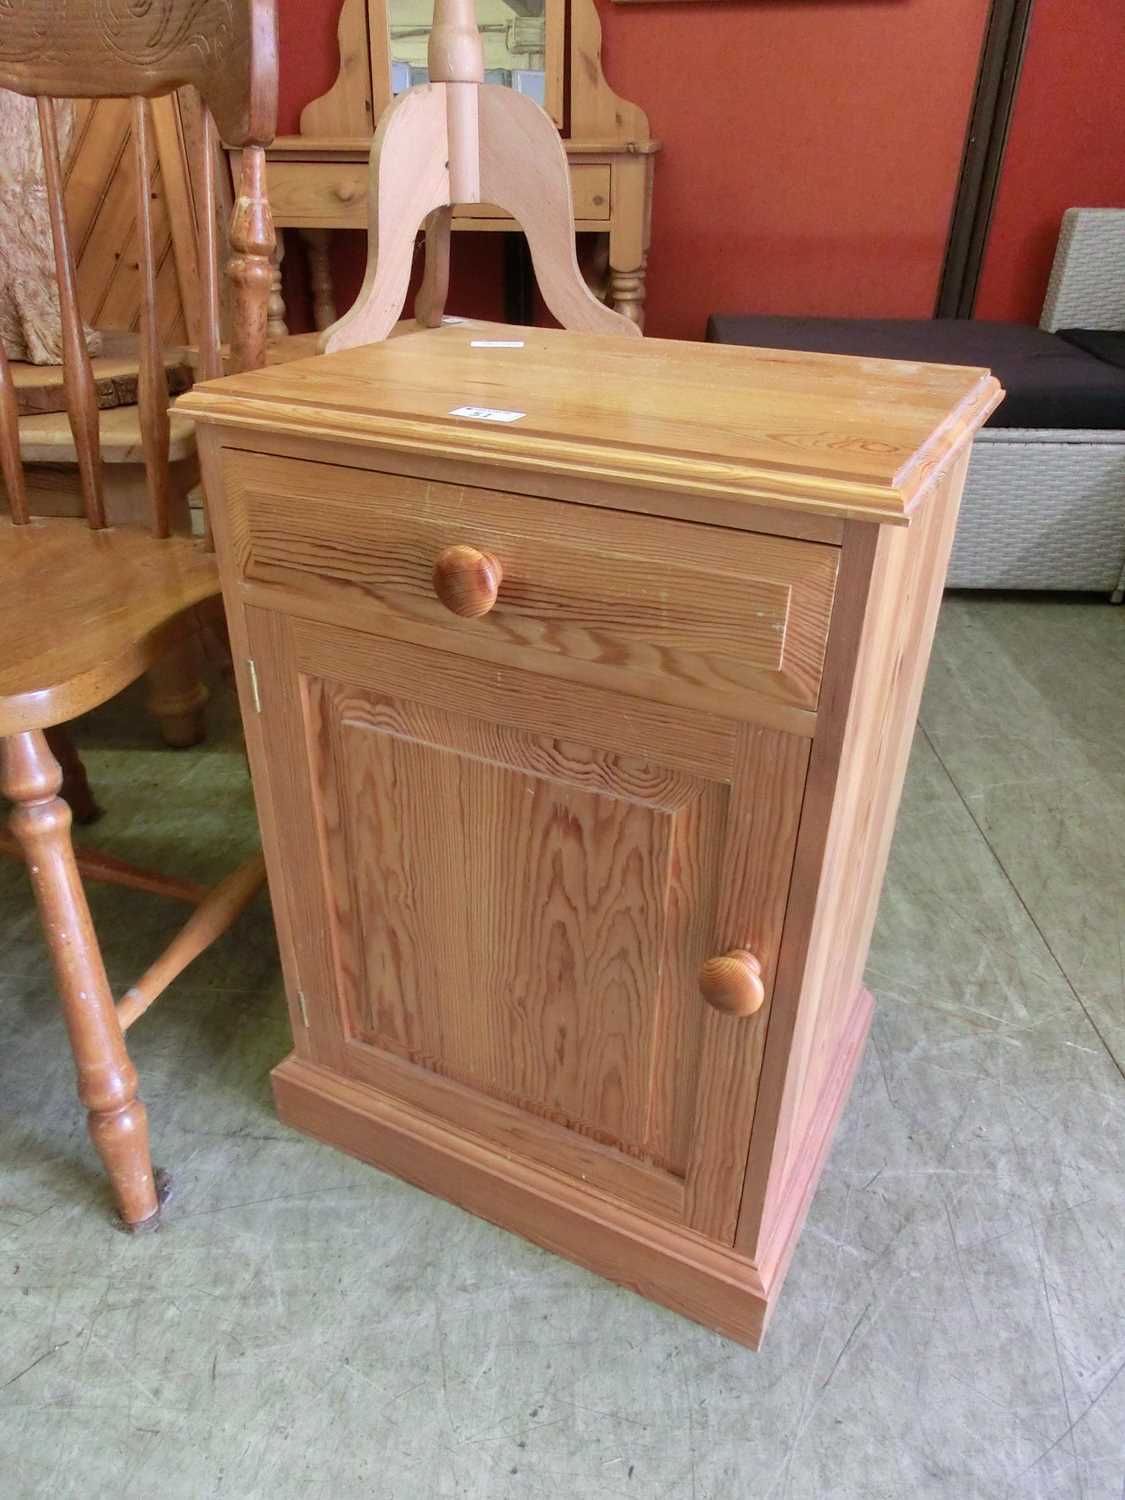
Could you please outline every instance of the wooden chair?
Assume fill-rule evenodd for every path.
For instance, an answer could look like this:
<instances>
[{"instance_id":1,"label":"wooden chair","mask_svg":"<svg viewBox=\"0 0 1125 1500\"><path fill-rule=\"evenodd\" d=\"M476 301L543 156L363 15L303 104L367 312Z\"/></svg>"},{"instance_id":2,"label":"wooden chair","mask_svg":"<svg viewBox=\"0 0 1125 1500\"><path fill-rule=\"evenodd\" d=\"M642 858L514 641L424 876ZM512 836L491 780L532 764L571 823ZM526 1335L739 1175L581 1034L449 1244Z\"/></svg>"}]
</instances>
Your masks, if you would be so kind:
<instances>
[{"instance_id":1,"label":"wooden chair","mask_svg":"<svg viewBox=\"0 0 1125 1500\"><path fill-rule=\"evenodd\" d=\"M272 0L159 0L152 5L107 7L101 0L23 0L0 10L0 86L36 97L64 333L64 387L85 512L84 519L32 518L21 460L16 394L9 366L0 348L0 466L10 514L0 520L0 789L13 803L10 846L26 858L59 988L91 1135L107 1170L123 1223L130 1229L157 1223L162 1191L150 1162L146 1113L123 1039L125 1031L187 965L229 926L263 882L262 861L256 857L210 891L71 847L71 810L60 795L63 772L49 737L66 756L66 744L51 731L114 695L198 629L221 595L210 543L175 533L170 497L168 393L154 310L155 261L150 213L151 137L148 100L193 84L206 107L198 176L203 204L214 202L217 133L243 149L240 187L231 226L232 365L241 370L264 363L273 233L265 192L264 147L274 134L276 110L276 22ZM96 394L79 315L73 258L66 223L53 98L131 97L143 290L139 408L151 524L107 527ZM169 947L115 1006L79 876L83 873L183 899L196 909ZM214 214L200 214L203 320L200 361L204 376L220 374L219 281ZM70 780L83 780L72 763Z\"/></svg>"}]
</instances>

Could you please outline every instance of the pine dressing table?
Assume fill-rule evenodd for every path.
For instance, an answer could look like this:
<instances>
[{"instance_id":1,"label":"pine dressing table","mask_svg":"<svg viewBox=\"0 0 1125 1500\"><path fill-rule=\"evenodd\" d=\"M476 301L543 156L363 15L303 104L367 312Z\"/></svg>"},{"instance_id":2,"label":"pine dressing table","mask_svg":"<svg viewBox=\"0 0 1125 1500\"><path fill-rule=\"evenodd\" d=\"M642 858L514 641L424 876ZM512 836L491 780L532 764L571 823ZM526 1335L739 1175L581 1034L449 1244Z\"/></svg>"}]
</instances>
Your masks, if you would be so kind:
<instances>
[{"instance_id":1,"label":"pine dressing table","mask_svg":"<svg viewBox=\"0 0 1125 1500\"><path fill-rule=\"evenodd\" d=\"M862 1049L873 1005L862 978L972 438L1002 393L987 371L459 323L198 386L178 406L197 419L289 999L295 1049L273 1074L282 1119L750 1345L761 1340Z\"/></svg>"}]
</instances>

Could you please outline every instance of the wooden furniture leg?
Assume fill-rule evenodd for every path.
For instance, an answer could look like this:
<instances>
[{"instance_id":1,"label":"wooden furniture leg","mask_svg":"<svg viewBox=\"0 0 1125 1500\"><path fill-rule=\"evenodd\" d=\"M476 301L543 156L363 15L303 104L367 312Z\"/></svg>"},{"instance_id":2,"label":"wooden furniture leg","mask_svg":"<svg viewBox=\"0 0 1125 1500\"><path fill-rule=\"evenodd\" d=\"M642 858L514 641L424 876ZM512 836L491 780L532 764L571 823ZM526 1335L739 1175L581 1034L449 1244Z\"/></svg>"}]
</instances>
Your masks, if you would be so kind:
<instances>
[{"instance_id":1,"label":"wooden furniture leg","mask_svg":"<svg viewBox=\"0 0 1125 1500\"><path fill-rule=\"evenodd\" d=\"M616 217L610 233L608 252L610 301L613 307L639 327L643 327L646 273L650 230L649 216L651 209L651 158L636 158L615 168L613 187L615 206L623 211Z\"/></svg>"},{"instance_id":2,"label":"wooden furniture leg","mask_svg":"<svg viewBox=\"0 0 1125 1500\"><path fill-rule=\"evenodd\" d=\"M370 160L368 261L364 284L352 308L324 334L321 343L325 353L385 339L399 319L409 285L417 230L432 211L447 205L450 196L445 96L440 88L410 90L383 115L373 142Z\"/></svg>"},{"instance_id":3,"label":"wooden furniture leg","mask_svg":"<svg viewBox=\"0 0 1125 1500\"><path fill-rule=\"evenodd\" d=\"M307 228L299 231L307 255L312 296L314 325L318 332L323 331L336 321L338 316L329 257L329 230L322 228Z\"/></svg>"},{"instance_id":4,"label":"wooden furniture leg","mask_svg":"<svg viewBox=\"0 0 1125 1500\"><path fill-rule=\"evenodd\" d=\"M643 326L646 270L643 263L634 270L623 270L611 269L609 297L613 308L639 327Z\"/></svg>"},{"instance_id":5,"label":"wooden furniture leg","mask_svg":"<svg viewBox=\"0 0 1125 1500\"><path fill-rule=\"evenodd\" d=\"M284 233L277 229L272 262L270 291L267 308L267 337L272 338L286 338L289 333L285 301L284 300L281 268L285 253Z\"/></svg>"},{"instance_id":6,"label":"wooden furniture leg","mask_svg":"<svg viewBox=\"0 0 1125 1500\"><path fill-rule=\"evenodd\" d=\"M480 198L506 209L516 220L526 235L538 286L546 306L563 327L612 334L640 333L638 328L599 301L583 279L577 262L569 172L563 141L547 115L528 98L500 85L482 85L479 89Z\"/></svg>"},{"instance_id":7,"label":"wooden furniture leg","mask_svg":"<svg viewBox=\"0 0 1125 1500\"><path fill-rule=\"evenodd\" d=\"M504 86L484 84L483 49L472 0L436 0L428 48L429 85L408 90L383 114L371 150L369 190L369 260L364 284L352 309L322 337L321 346L328 353L386 339L400 316L410 278L418 225L427 219L427 248L434 254L419 301L420 321L432 323L447 270L447 220L433 211L459 205L492 202L511 214L525 233L538 286L548 308L563 327L598 333L636 335L641 331L633 321L600 302L583 279L577 261L570 173L565 148L551 117L526 96Z\"/></svg>"},{"instance_id":8,"label":"wooden furniture leg","mask_svg":"<svg viewBox=\"0 0 1125 1500\"><path fill-rule=\"evenodd\" d=\"M87 825L97 820L101 815L102 810L98 805L89 784L84 766L66 727L59 725L45 731L46 740L52 753L59 764L62 774L61 795L70 807L74 822L80 825Z\"/></svg>"},{"instance_id":9,"label":"wooden furniture leg","mask_svg":"<svg viewBox=\"0 0 1125 1500\"><path fill-rule=\"evenodd\" d=\"M0 790L14 803L9 824L25 855L57 981L78 1076L78 1096L88 1112L89 1132L109 1177L122 1221L130 1229L156 1225L160 1204L150 1157L146 1108L138 1096L137 1076L127 1052L70 842L71 812L59 795L63 776L42 731L27 731L0 740Z\"/></svg>"},{"instance_id":10,"label":"wooden furniture leg","mask_svg":"<svg viewBox=\"0 0 1125 1500\"><path fill-rule=\"evenodd\" d=\"M441 325L448 294L450 267L450 251L452 208L446 206L434 210L426 219L424 276L415 300L414 311L416 321L422 326L436 327Z\"/></svg>"},{"instance_id":11,"label":"wooden furniture leg","mask_svg":"<svg viewBox=\"0 0 1125 1500\"><path fill-rule=\"evenodd\" d=\"M208 689L200 677L198 644L193 636L174 645L146 674L148 688L147 709L158 720L163 741L172 748L187 748L202 742L206 733L204 709L209 697Z\"/></svg>"}]
</instances>

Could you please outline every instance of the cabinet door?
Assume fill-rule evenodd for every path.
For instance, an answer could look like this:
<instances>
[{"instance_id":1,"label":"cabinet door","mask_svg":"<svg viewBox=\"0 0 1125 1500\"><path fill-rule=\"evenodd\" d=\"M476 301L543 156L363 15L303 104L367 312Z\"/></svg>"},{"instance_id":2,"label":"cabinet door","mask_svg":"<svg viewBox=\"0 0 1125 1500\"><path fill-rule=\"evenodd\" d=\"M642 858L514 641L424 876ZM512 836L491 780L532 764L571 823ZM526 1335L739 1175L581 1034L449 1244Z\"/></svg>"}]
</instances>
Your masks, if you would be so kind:
<instances>
[{"instance_id":1,"label":"cabinet door","mask_svg":"<svg viewBox=\"0 0 1125 1500\"><path fill-rule=\"evenodd\" d=\"M255 770L260 798L267 799L271 882L292 950L290 981L301 989L309 1028L296 1039L300 1054L477 1136L659 1216L729 1242L733 1238L807 760L808 740L746 723L321 623L250 609L247 616L262 708L263 746ZM767 998L757 1015L740 1019L713 1009L701 996L697 973L706 958L747 948L760 960Z\"/></svg>"}]
</instances>

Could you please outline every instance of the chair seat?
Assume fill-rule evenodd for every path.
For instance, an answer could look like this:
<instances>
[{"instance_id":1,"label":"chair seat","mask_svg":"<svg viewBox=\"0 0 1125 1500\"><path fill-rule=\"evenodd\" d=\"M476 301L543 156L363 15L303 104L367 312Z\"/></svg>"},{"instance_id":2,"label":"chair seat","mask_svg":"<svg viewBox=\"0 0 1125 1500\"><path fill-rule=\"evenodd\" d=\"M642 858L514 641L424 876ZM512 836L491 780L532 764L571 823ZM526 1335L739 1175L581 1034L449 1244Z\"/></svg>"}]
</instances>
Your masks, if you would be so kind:
<instances>
[{"instance_id":1,"label":"chair seat","mask_svg":"<svg viewBox=\"0 0 1125 1500\"><path fill-rule=\"evenodd\" d=\"M140 369L140 343L137 334L114 330L102 330L100 352L90 360L97 404L100 409L136 404ZM10 365L20 416L66 411L64 371L62 365L36 365L13 360ZM184 347L170 347L162 351L169 396L174 397L190 387L192 376L191 365Z\"/></svg>"},{"instance_id":2,"label":"chair seat","mask_svg":"<svg viewBox=\"0 0 1125 1500\"><path fill-rule=\"evenodd\" d=\"M20 453L24 463L72 464L76 462L76 452L66 411L20 417L19 421ZM144 458L138 405L124 405L98 411L101 455L105 464L140 464ZM191 456L195 452L194 423L173 409L170 413L170 432L169 461L174 462Z\"/></svg>"},{"instance_id":3,"label":"chair seat","mask_svg":"<svg viewBox=\"0 0 1125 1500\"><path fill-rule=\"evenodd\" d=\"M214 558L189 537L157 539L138 527L92 531L83 520L35 519L27 526L16 526L4 517L0 521L0 641L0 736L66 722L112 697L154 663L175 642L199 627L192 609L220 593L219 577Z\"/></svg>"}]
</instances>

